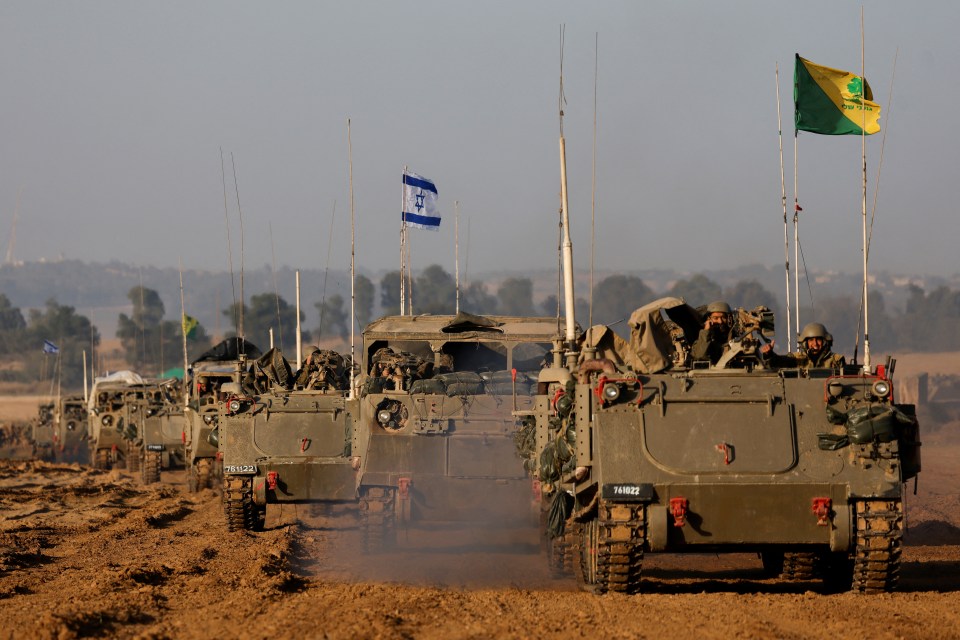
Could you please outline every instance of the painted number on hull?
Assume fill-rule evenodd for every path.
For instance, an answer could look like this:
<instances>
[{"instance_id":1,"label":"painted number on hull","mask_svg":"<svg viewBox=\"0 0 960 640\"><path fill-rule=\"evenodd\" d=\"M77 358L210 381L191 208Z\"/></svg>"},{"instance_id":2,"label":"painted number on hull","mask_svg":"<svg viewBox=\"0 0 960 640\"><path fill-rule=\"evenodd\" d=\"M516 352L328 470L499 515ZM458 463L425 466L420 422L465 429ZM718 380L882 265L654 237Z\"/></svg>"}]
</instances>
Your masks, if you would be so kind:
<instances>
[{"instance_id":1,"label":"painted number on hull","mask_svg":"<svg viewBox=\"0 0 960 640\"><path fill-rule=\"evenodd\" d=\"M224 465L224 473L237 474L257 474L257 467L254 465Z\"/></svg>"}]
</instances>

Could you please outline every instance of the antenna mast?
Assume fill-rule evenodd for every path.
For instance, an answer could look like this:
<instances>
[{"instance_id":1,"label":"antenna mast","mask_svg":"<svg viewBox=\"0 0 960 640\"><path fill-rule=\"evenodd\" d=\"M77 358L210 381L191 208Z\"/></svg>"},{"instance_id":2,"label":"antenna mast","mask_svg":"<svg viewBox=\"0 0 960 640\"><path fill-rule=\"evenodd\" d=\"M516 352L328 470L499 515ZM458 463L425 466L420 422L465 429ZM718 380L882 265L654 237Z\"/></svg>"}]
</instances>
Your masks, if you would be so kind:
<instances>
[{"instance_id":1,"label":"antenna mast","mask_svg":"<svg viewBox=\"0 0 960 640\"><path fill-rule=\"evenodd\" d=\"M561 183L561 222L563 229L562 254L564 278L564 290L565 298L567 355L568 360L575 358L574 348L576 337L576 328L574 312L575 299L574 294L573 259L572 243L570 232L566 171L565 141L563 131L563 107L565 100L563 89L563 53L564 27L561 26L560 74L559 91L559 117L560 133L559 140Z\"/></svg>"}]
</instances>

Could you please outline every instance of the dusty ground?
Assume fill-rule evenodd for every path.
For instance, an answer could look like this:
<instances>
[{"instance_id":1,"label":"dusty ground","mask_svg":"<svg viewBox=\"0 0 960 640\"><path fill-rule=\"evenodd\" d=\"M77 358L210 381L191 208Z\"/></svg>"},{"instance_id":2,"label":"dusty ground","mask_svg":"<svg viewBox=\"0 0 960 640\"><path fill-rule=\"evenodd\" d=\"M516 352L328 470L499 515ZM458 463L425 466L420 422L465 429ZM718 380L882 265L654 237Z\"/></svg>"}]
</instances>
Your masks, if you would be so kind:
<instances>
[{"instance_id":1,"label":"dusty ground","mask_svg":"<svg viewBox=\"0 0 960 640\"><path fill-rule=\"evenodd\" d=\"M817 583L785 583L763 578L754 555L646 556L643 594L634 597L580 593L573 583L549 578L534 530L409 530L401 536L401 552L374 556L359 554L356 520L348 508L271 509L265 533L227 533L218 495L211 491L191 495L182 491L183 472L165 472L163 484L145 488L124 471L100 472L84 466L0 460L0 638L287 638L658 638L664 636L700 638L960 638L960 422L926 431L919 493L907 495L908 522L900 592L879 596L823 595Z\"/></svg>"}]
</instances>

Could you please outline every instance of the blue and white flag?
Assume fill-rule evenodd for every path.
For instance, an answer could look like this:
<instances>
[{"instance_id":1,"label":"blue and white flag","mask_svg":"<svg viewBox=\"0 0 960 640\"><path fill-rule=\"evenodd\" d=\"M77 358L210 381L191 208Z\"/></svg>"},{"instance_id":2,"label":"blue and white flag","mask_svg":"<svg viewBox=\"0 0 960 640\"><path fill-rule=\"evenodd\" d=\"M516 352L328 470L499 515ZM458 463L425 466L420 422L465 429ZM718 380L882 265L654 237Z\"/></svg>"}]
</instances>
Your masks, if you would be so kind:
<instances>
[{"instance_id":1,"label":"blue and white flag","mask_svg":"<svg viewBox=\"0 0 960 640\"><path fill-rule=\"evenodd\" d=\"M43 349L42 348L43 353L55 354L59 352L59 347L52 342L48 340L44 340Z\"/></svg>"},{"instance_id":2,"label":"blue and white flag","mask_svg":"<svg viewBox=\"0 0 960 640\"><path fill-rule=\"evenodd\" d=\"M402 218L405 223L413 227L437 231L441 220L437 205L438 192L433 182L429 179L406 171L403 175L403 203Z\"/></svg>"}]
</instances>

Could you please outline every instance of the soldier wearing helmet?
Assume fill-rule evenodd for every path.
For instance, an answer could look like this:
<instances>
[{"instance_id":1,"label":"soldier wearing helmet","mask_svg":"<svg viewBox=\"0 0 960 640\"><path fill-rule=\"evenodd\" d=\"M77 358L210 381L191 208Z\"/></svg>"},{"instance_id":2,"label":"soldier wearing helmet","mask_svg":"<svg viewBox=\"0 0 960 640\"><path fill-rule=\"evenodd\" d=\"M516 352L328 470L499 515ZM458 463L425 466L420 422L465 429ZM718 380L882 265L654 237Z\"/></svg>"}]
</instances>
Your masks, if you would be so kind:
<instances>
[{"instance_id":1,"label":"soldier wearing helmet","mask_svg":"<svg viewBox=\"0 0 960 640\"><path fill-rule=\"evenodd\" d=\"M774 367L785 368L822 368L841 369L845 364L845 358L841 355L831 352L833 337L822 323L810 323L805 325L799 337L799 351L783 356L778 355L772 352L772 344L765 345L761 349L761 353L766 357L768 364Z\"/></svg>"},{"instance_id":2,"label":"soldier wearing helmet","mask_svg":"<svg viewBox=\"0 0 960 640\"><path fill-rule=\"evenodd\" d=\"M704 324L691 348L691 360L709 360L713 365L719 360L723 352L724 347L730 340L732 327L731 316L732 310L727 302L715 301L708 304L705 309Z\"/></svg>"}]
</instances>

